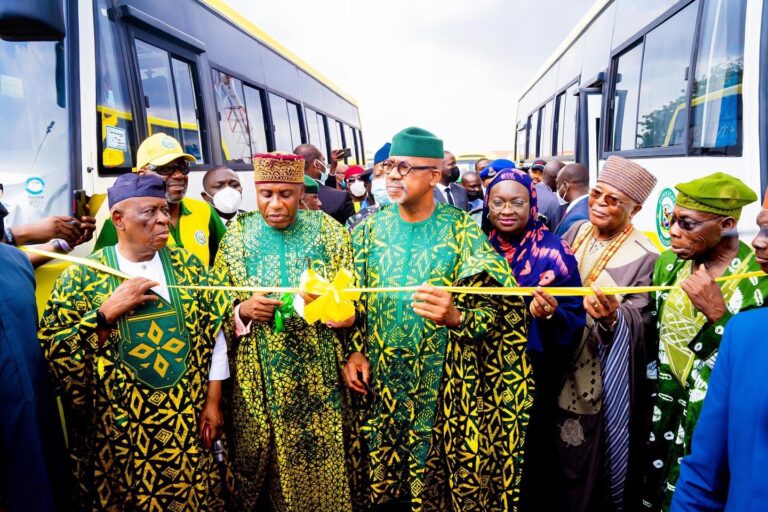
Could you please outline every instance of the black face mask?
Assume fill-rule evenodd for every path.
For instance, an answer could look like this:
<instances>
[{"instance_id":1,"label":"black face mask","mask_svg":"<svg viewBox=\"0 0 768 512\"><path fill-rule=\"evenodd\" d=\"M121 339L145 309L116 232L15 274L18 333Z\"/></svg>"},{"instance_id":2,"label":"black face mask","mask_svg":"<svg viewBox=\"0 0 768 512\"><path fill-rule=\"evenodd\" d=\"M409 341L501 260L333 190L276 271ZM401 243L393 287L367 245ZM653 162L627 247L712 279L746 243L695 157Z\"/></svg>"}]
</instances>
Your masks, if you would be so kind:
<instances>
[{"instance_id":1,"label":"black face mask","mask_svg":"<svg viewBox=\"0 0 768 512\"><path fill-rule=\"evenodd\" d=\"M5 207L0 202L0 239L1 241L4 236L5 232L4 219L9 213Z\"/></svg>"},{"instance_id":2,"label":"black face mask","mask_svg":"<svg viewBox=\"0 0 768 512\"><path fill-rule=\"evenodd\" d=\"M451 173L449 178L448 179L449 183L453 183L457 182L460 177L460 169L456 166L451 169Z\"/></svg>"},{"instance_id":3,"label":"black face mask","mask_svg":"<svg viewBox=\"0 0 768 512\"><path fill-rule=\"evenodd\" d=\"M467 191L467 196L469 201L473 201L479 199L483 199L483 195L482 191L478 192L472 191Z\"/></svg>"}]
</instances>

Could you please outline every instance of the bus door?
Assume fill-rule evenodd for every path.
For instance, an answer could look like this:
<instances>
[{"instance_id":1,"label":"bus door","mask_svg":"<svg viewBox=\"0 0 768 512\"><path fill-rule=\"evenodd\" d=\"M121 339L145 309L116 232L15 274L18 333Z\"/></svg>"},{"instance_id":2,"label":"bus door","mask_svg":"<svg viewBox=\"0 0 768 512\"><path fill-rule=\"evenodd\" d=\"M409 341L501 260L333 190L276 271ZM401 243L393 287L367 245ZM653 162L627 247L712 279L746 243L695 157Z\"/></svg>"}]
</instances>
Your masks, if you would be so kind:
<instances>
[{"instance_id":1,"label":"bus door","mask_svg":"<svg viewBox=\"0 0 768 512\"><path fill-rule=\"evenodd\" d=\"M599 148L601 128L602 102L603 85L596 87L580 88L579 93L577 152L577 161L589 168L591 185L597 175L599 160Z\"/></svg>"}]
</instances>

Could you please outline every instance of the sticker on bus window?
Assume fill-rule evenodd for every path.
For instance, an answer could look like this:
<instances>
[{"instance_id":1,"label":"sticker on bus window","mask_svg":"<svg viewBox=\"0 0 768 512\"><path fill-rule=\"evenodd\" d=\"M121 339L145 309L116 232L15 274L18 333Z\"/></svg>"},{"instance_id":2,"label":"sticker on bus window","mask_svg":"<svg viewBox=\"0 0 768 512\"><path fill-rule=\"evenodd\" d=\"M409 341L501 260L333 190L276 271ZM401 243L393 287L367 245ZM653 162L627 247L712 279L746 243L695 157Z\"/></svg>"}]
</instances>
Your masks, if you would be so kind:
<instances>
[{"instance_id":1,"label":"sticker on bus window","mask_svg":"<svg viewBox=\"0 0 768 512\"><path fill-rule=\"evenodd\" d=\"M126 130L122 128L111 126L106 126L106 147L110 149L114 149L122 151L127 151L127 143Z\"/></svg>"},{"instance_id":2,"label":"sticker on bus window","mask_svg":"<svg viewBox=\"0 0 768 512\"><path fill-rule=\"evenodd\" d=\"M672 211L676 202L676 194L671 188L666 188L661 191L657 204L656 213L656 223L657 231L661 244L665 247L670 247L671 243L670 231Z\"/></svg>"},{"instance_id":3,"label":"sticker on bus window","mask_svg":"<svg viewBox=\"0 0 768 512\"><path fill-rule=\"evenodd\" d=\"M18 99L24 99L24 88L22 79L18 77L0 74L0 95L7 96Z\"/></svg>"}]
</instances>

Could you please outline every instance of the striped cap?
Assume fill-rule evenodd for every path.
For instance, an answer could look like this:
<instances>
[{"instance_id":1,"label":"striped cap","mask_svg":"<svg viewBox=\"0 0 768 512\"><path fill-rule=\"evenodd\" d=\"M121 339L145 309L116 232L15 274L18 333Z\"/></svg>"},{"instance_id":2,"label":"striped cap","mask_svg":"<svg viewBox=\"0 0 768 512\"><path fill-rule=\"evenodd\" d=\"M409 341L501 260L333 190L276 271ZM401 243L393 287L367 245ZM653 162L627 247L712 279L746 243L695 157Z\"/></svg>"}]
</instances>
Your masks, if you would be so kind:
<instances>
[{"instance_id":1,"label":"striped cap","mask_svg":"<svg viewBox=\"0 0 768 512\"><path fill-rule=\"evenodd\" d=\"M617 156L610 156L604 165L602 170L598 176L597 181L613 186L635 201L639 204L644 203L651 193L657 182L656 177L643 167L636 163L625 158Z\"/></svg>"}]
</instances>

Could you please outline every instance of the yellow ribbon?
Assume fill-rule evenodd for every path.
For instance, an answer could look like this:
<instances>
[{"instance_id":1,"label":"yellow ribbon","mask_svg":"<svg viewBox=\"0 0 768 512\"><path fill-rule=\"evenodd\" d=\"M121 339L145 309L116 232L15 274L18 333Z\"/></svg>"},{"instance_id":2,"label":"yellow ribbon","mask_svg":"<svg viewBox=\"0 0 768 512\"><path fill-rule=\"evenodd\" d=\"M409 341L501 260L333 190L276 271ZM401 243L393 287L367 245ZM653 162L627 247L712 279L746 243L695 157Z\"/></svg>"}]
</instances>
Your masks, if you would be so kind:
<instances>
[{"instance_id":1,"label":"yellow ribbon","mask_svg":"<svg viewBox=\"0 0 768 512\"><path fill-rule=\"evenodd\" d=\"M233 292L266 293L295 293L302 292L319 296L308 307L323 299L319 304L335 304L340 305L348 301L358 300L360 293L415 293L419 287L414 286L398 287L355 287L349 286L353 281L351 272L343 268L330 283L313 271L307 271L315 275L302 287L256 287L169 285L168 288ZM528 296L539 287L473 287L437 286L436 288L455 294L475 294L509 296ZM31 247L22 248L29 253L82 265L125 279L135 277L89 259L51 252ZM604 287L599 290L606 295L620 295L668 291L679 287L679 285L664 286L616 287ZM553 296L570 297L596 295L592 287L545 287L546 292ZM721 282L765 277L765 273L760 270L716 278L715 282ZM314 310L322 307L318 305L312 308L312 315L320 315ZM350 315L335 321L347 319ZM343 311L348 312L346 304Z\"/></svg>"},{"instance_id":2,"label":"yellow ribbon","mask_svg":"<svg viewBox=\"0 0 768 512\"><path fill-rule=\"evenodd\" d=\"M300 289L303 293L318 297L304 307L304 318L309 324L318 321L325 323L329 321L340 322L347 320L355 314L354 302L360 298L360 292L349 287L354 281L354 277L348 269L341 269L331 282L310 268L302 276Z\"/></svg>"}]
</instances>

